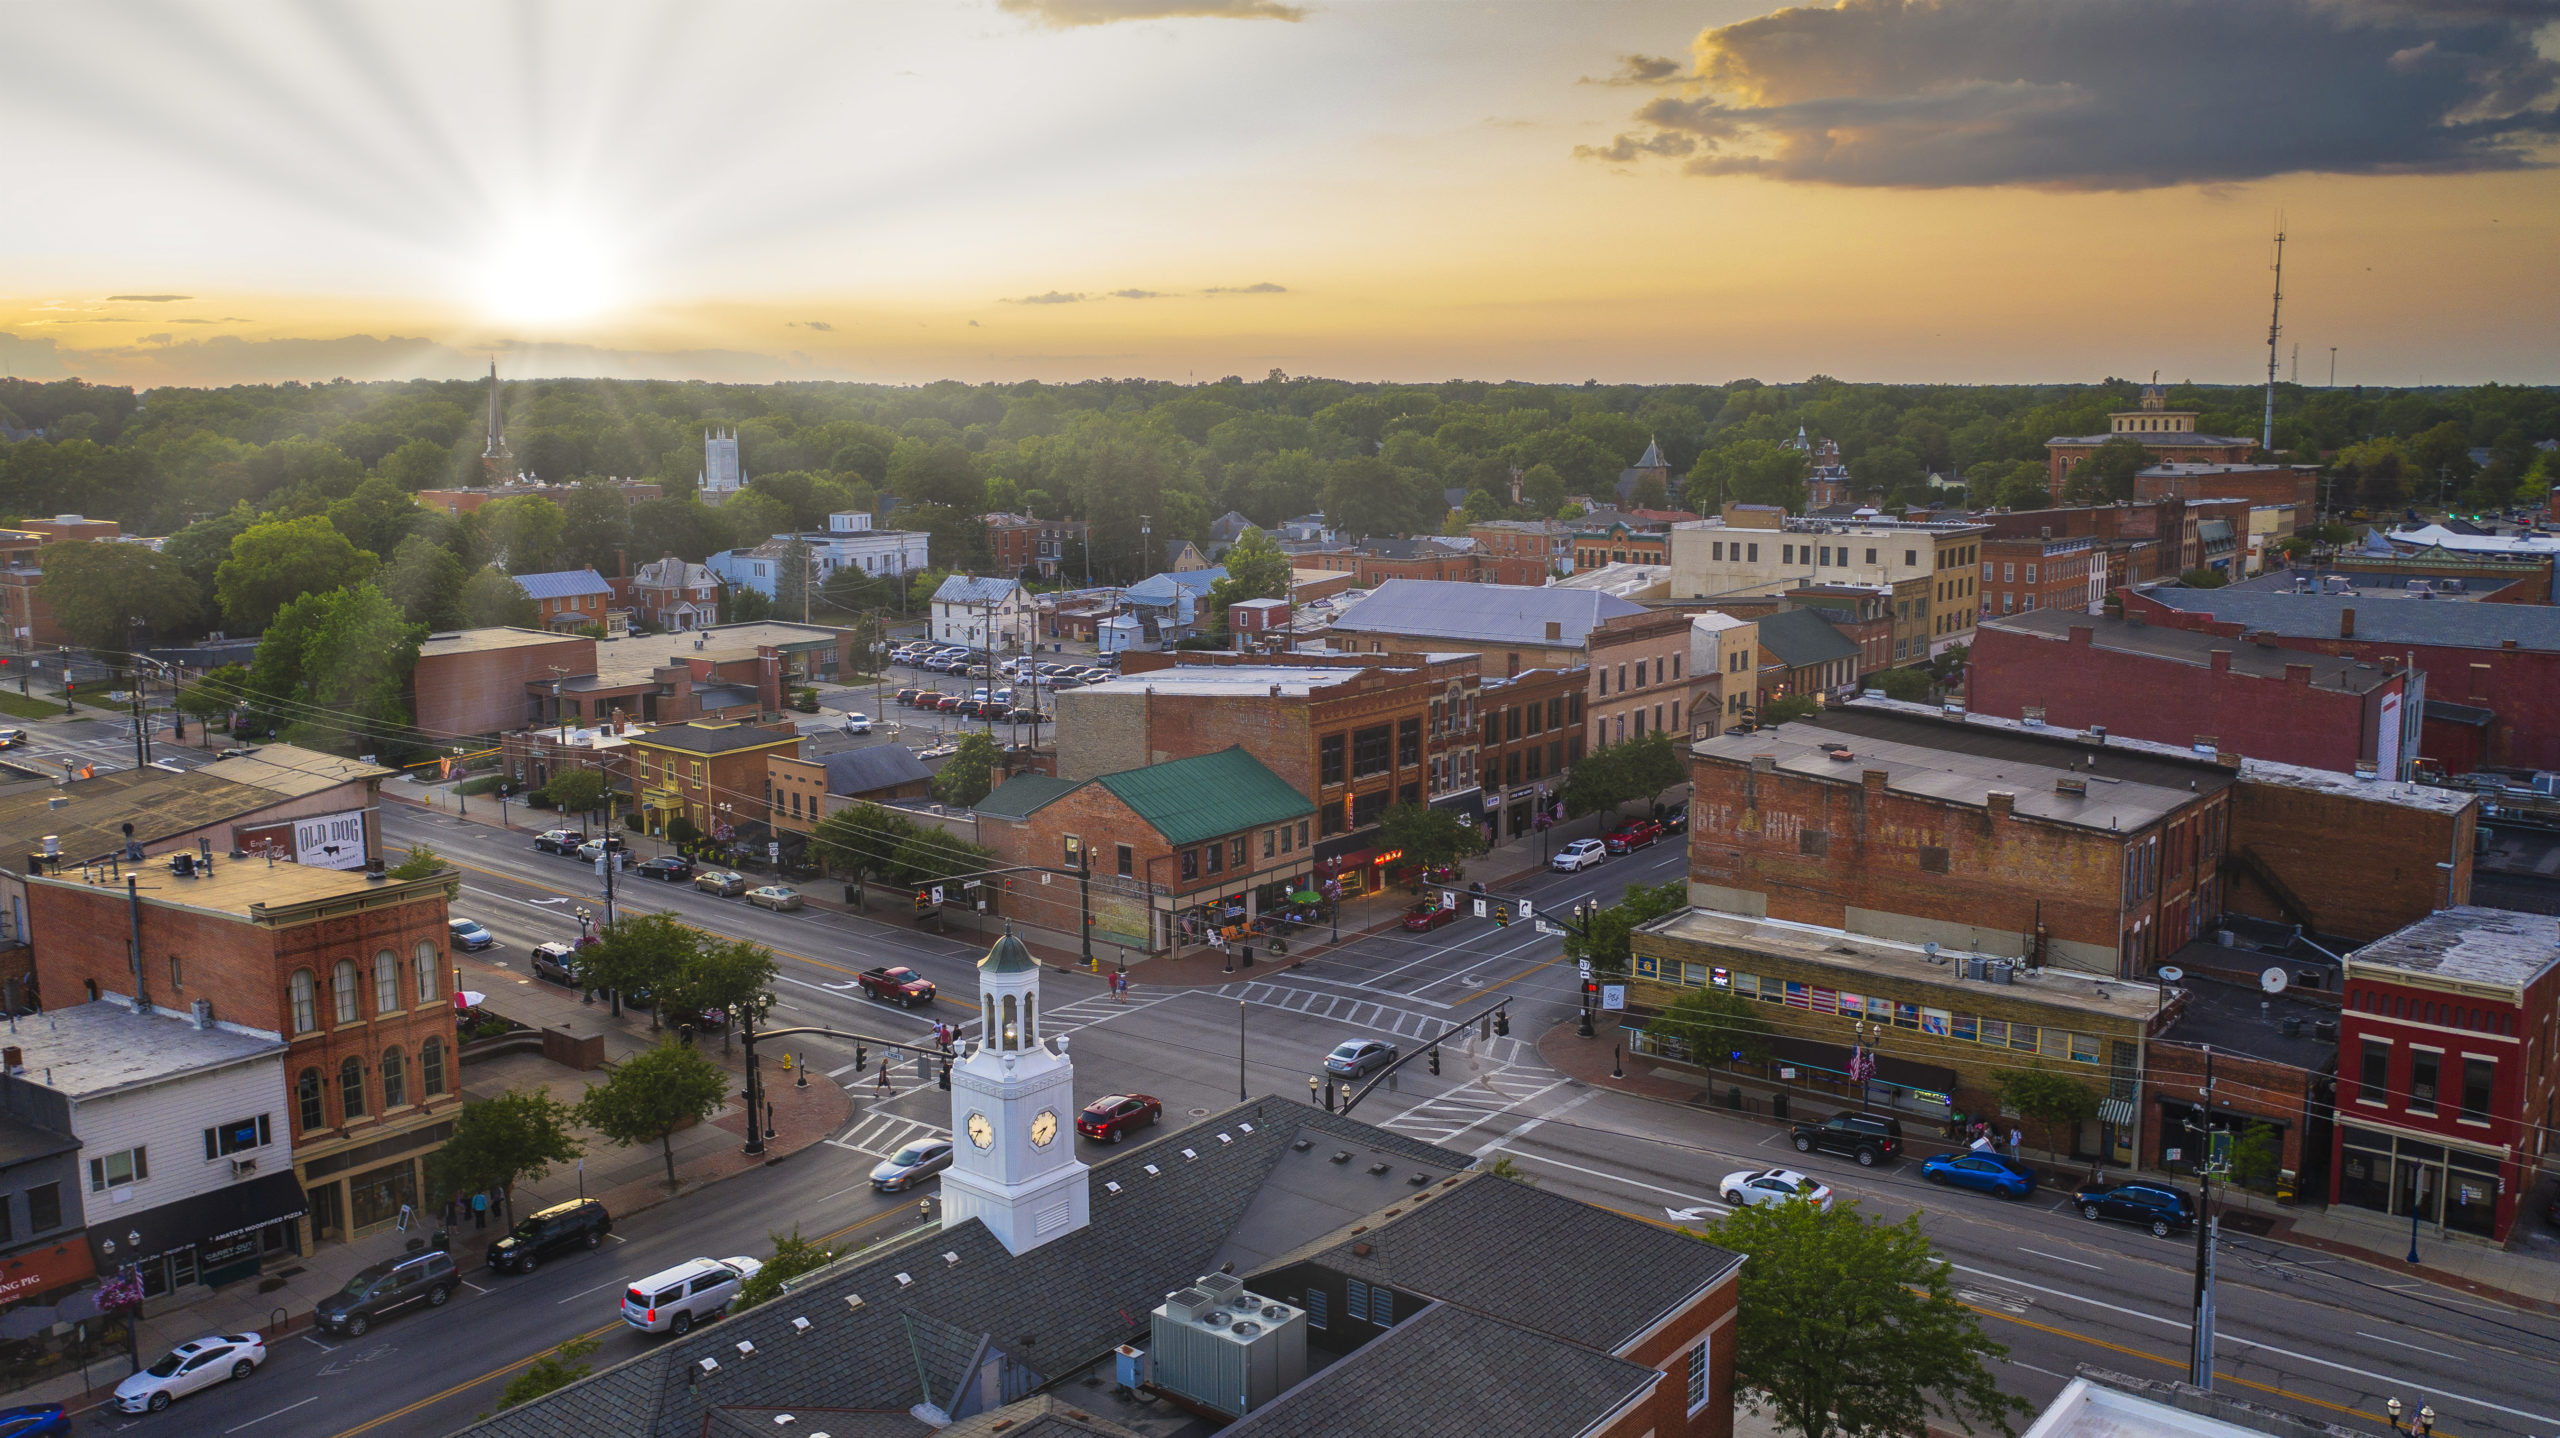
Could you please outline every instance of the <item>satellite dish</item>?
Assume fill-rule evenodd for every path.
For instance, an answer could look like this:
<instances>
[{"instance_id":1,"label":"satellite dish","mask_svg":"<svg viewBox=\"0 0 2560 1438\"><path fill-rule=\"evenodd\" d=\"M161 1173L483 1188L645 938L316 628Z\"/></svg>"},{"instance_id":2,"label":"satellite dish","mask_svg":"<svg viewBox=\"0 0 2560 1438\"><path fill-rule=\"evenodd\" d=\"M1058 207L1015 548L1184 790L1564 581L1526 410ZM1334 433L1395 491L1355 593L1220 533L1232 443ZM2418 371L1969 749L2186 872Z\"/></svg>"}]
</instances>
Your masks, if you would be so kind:
<instances>
[{"instance_id":1,"label":"satellite dish","mask_svg":"<svg viewBox=\"0 0 2560 1438\"><path fill-rule=\"evenodd\" d=\"M2183 969L2173 966L2163 966L2156 971L2159 978L2163 981L2169 983L2176 983L2184 977Z\"/></svg>"},{"instance_id":2,"label":"satellite dish","mask_svg":"<svg viewBox=\"0 0 2560 1438\"><path fill-rule=\"evenodd\" d=\"M2270 967L2263 972L2260 977L2262 992L2272 995L2282 993L2289 984L2289 976L2283 967Z\"/></svg>"}]
</instances>

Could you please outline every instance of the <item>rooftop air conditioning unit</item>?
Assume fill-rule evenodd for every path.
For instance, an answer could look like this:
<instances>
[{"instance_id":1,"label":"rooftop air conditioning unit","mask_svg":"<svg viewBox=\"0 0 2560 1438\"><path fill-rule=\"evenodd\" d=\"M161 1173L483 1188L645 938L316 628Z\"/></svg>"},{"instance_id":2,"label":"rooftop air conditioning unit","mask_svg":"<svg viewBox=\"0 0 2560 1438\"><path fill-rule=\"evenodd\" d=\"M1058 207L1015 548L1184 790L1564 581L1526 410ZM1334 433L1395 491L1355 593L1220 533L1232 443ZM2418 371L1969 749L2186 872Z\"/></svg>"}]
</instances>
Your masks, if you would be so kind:
<instances>
[{"instance_id":1,"label":"rooftop air conditioning unit","mask_svg":"<svg viewBox=\"0 0 2560 1438\"><path fill-rule=\"evenodd\" d=\"M1223 1414L1240 1417L1262 1407L1305 1377L1307 1324L1304 1309L1251 1293L1230 1275L1212 1274L1175 1293L1150 1313L1155 1384Z\"/></svg>"}]
</instances>

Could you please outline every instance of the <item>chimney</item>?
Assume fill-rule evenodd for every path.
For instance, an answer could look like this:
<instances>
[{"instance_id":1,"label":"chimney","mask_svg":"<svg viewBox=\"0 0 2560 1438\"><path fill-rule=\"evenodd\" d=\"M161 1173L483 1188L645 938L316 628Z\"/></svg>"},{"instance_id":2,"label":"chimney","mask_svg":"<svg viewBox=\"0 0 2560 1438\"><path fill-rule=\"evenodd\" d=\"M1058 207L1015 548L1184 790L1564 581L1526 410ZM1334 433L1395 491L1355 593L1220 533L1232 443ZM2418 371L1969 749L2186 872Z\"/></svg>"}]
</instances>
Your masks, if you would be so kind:
<instances>
[{"instance_id":1,"label":"chimney","mask_svg":"<svg viewBox=\"0 0 2560 1438\"><path fill-rule=\"evenodd\" d=\"M2217 674L2229 673L2233 651L2218 648L2210 652L2210 669Z\"/></svg>"},{"instance_id":2,"label":"chimney","mask_svg":"<svg viewBox=\"0 0 2560 1438\"><path fill-rule=\"evenodd\" d=\"M2339 625L2339 638L2344 639L2353 639L2355 632L2355 611L2351 606L2340 610Z\"/></svg>"},{"instance_id":3,"label":"chimney","mask_svg":"<svg viewBox=\"0 0 2560 1438\"><path fill-rule=\"evenodd\" d=\"M2519 641L2513 638L2501 639L2500 648L2504 651L2516 651L2519 647Z\"/></svg>"},{"instance_id":4,"label":"chimney","mask_svg":"<svg viewBox=\"0 0 2560 1438\"><path fill-rule=\"evenodd\" d=\"M2308 686L2312 681L2312 667L2306 664L2288 663L2285 667L2285 679L2288 684Z\"/></svg>"},{"instance_id":5,"label":"chimney","mask_svg":"<svg viewBox=\"0 0 2560 1438\"><path fill-rule=\"evenodd\" d=\"M1987 796L1987 805L1990 815L1996 818L2007 818L2012 816L2015 795L2008 791L1990 791Z\"/></svg>"}]
</instances>

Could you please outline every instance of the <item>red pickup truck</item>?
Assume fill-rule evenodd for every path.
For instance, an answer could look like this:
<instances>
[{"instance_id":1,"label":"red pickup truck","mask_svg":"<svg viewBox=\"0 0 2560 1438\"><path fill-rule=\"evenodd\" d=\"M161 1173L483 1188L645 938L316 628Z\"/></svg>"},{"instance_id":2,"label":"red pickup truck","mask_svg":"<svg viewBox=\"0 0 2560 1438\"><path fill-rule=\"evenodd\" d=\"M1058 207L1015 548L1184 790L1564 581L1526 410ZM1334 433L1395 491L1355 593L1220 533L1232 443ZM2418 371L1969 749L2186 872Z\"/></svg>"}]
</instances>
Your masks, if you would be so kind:
<instances>
[{"instance_id":1,"label":"red pickup truck","mask_svg":"<svg viewBox=\"0 0 2560 1438\"><path fill-rule=\"evenodd\" d=\"M874 967L857 975L857 981L866 995L908 1008L933 1003L937 989L932 982L908 967Z\"/></svg>"}]
</instances>

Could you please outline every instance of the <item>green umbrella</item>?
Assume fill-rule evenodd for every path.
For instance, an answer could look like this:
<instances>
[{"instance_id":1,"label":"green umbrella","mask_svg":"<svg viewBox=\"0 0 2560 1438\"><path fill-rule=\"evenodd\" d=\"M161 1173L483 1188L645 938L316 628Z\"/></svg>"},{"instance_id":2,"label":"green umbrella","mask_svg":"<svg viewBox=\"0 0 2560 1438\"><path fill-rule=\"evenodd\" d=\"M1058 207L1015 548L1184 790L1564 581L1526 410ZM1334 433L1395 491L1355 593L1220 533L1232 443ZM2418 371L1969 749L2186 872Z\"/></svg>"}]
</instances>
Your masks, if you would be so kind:
<instances>
[{"instance_id":1,"label":"green umbrella","mask_svg":"<svg viewBox=\"0 0 2560 1438\"><path fill-rule=\"evenodd\" d=\"M1290 895L1290 901L1294 903L1313 903L1320 901L1320 895L1310 890L1302 889Z\"/></svg>"}]
</instances>

